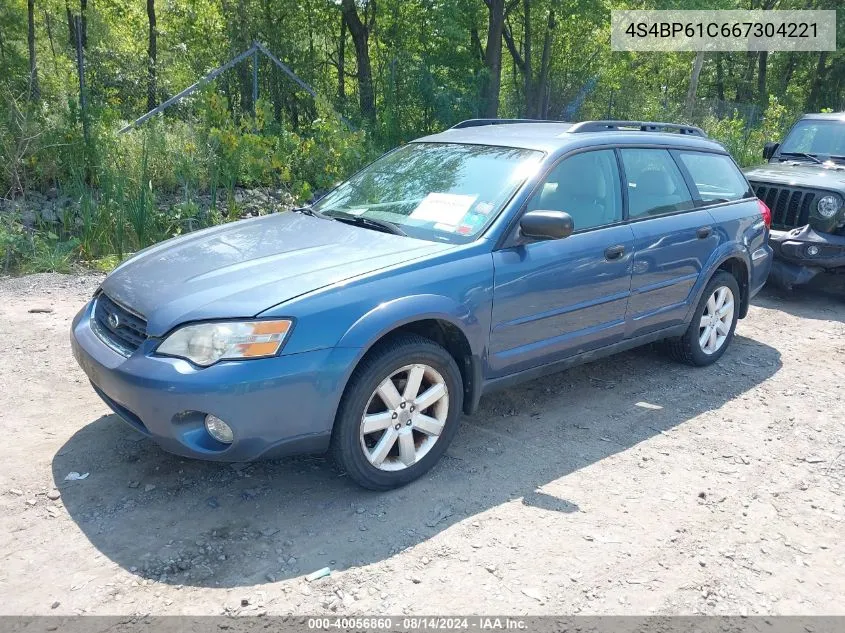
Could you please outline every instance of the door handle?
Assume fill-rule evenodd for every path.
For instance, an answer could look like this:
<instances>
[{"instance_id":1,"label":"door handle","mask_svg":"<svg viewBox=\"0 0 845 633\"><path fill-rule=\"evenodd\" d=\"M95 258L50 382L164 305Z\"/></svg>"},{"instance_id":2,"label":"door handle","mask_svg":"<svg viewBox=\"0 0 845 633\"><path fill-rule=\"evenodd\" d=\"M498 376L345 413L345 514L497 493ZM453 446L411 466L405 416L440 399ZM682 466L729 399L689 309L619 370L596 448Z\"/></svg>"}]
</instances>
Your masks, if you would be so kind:
<instances>
[{"instance_id":1,"label":"door handle","mask_svg":"<svg viewBox=\"0 0 845 633\"><path fill-rule=\"evenodd\" d=\"M607 260L615 260L620 258L624 254L625 250L624 245L616 245L610 247L606 249L604 253Z\"/></svg>"},{"instance_id":2,"label":"door handle","mask_svg":"<svg viewBox=\"0 0 845 633\"><path fill-rule=\"evenodd\" d=\"M712 233L712 227L708 226L704 226L699 228L696 233L697 237L700 239L705 239L709 237Z\"/></svg>"}]
</instances>

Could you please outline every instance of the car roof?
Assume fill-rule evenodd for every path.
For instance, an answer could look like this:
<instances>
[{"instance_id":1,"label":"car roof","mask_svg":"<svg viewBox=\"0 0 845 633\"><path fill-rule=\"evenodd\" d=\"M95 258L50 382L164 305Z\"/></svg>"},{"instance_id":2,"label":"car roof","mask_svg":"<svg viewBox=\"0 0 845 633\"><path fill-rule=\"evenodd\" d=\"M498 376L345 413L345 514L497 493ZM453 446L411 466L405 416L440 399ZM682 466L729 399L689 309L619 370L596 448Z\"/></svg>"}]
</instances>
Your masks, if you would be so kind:
<instances>
[{"instance_id":1,"label":"car roof","mask_svg":"<svg viewBox=\"0 0 845 633\"><path fill-rule=\"evenodd\" d=\"M612 129L597 131L578 131L575 123L553 121L538 122L508 122L504 124L475 125L467 127L453 127L442 132L416 139L412 142L477 144L510 147L542 151L551 154L557 154L577 148L604 145L661 145L727 153L722 145L706 137L687 134L619 129Z\"/></svg>"},{"instance_id":2,"label":"car roof","mask_svg":"<svg viewBox=\"0 0 845 633\"><path fill-rule=\"evenodd\" d=\"M803 120L840 120L845 121L845 112L840 112L836 113L809 113L805 114L800 118Z\"/></svg>"}]
</instances>

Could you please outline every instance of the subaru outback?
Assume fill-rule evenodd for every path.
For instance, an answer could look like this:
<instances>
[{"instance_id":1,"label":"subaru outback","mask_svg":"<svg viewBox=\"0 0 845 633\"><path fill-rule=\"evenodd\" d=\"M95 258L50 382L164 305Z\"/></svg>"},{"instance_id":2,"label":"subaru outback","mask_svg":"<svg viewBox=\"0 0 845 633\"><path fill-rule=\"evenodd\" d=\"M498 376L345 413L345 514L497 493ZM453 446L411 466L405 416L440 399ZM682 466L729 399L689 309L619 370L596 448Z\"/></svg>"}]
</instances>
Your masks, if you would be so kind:
<instances>
[{"instance_id":1,"label":"subaru outback","mask_svg":"<svg viewBox=\"0 0 845 633\"><path fill-rule=\"evenodd\" d=\"M808 283L820 272L845 272L845 151L845 113L831 114L806 114L796 123L781 143L771 142L766 144L763 155L767 164L748 170L746 174L756 193L771 209L773 220L770 240L775 256L772 271L772 282L787 288Z\"/></svg>"},{"instance_id":2,"label":"subaru outback","mask_svg":"<svg viewBox=\"0 0 845 633\"><path fill-rule=\"evenodd\" d=\"M212 460L237 461L327 450L355 482L374 490L407 484L430 469L445 452L464 413L471 414L488 391L659 340L677 360L701 367L717 361L730 344L736 324L769 274L768 213L729 154L697 128L661 123L470 120L400 147L372 163L311 206L209 228L147 248L116 268L74 319L71 338L74 355L104 402L131 426L175 454Z\"/></svg>"}]
</instances>

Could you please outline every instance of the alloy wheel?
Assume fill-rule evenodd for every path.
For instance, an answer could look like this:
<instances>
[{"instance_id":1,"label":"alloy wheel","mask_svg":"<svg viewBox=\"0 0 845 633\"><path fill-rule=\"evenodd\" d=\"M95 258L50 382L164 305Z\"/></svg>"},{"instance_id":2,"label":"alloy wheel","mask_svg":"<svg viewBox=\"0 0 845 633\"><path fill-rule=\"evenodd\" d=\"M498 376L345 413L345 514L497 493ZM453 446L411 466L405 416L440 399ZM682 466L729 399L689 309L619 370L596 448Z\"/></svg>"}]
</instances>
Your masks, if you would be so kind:
<instances>
[{"instance_id":1,"label":"alloy wheel","mask_svg":"<svg viewBox=\"0 0 845 633\"><path fill-rule=\"evenodd\" d=\"M360 443L366 457L373 466L381 470L390 471L402 470L419 462L432 448L439 438L445 426L449 409L449 397L448 388L442 375L431 366L424 364L411 364L398 369L382 381L371 395L360 422Z\"/></svg>"},{"instance_id":2,"label":"alloy wheel","mask_svg":"<svg viewBox=\"0 0 845 633\"><path fill-rule=\"evenodd\" d=\"M699 343L702 351L707 355L711 355L721 349L728 337L732 325L735 305L733 292L726 286L718 286L708 300L701 318L699 328Z\"/></svg>"}]
</instances>

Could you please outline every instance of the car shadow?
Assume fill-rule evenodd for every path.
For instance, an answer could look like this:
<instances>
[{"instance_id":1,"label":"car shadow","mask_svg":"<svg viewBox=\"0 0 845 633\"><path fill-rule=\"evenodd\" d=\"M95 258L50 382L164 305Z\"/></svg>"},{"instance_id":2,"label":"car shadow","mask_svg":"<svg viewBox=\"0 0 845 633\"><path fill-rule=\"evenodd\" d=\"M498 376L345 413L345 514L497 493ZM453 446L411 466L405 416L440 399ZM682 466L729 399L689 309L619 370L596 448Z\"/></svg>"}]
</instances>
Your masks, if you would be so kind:
<instances>
[{"instance_id":1,"label":"car shadow","mask_svg":"<svg viewBox=\"0 0 845 633\"><path fill-rule=\"evenodd\" d=\"M542 490L543 486L717 408L771 377L781 366L780 353L768 346L738 335L720 363L700 370L672 363L652 345L483 397L478 413L464 417L460 431L443 459L429 474L404 488L384 493L366 492L336 472L324 457L305 457L248 464L220 464L189 460L167 454L111 415L98 418L76 432L53 457L53 476L67 511L92 544L109 559L140 577L176 585L231 587L259 584L306 574L321 568L344 569L384 560L462 521L505 502L517 501L544 512L579 513L578 499L563 499ZM91 473L82 481L64 481L70 471Z\"/></svg>"},{"instance_id":2,"label":"car shadow","mask_svg":"<svg viewBox=\"0 0 845 633\"><path fill-rule=\"evenodd\" d=\"M788 290L769 284L752 300L752 304L765 308L779 310L794 316L807 319L845 322L845 275L819 274L809 284Z\"/></svg>"}]
</instances>

